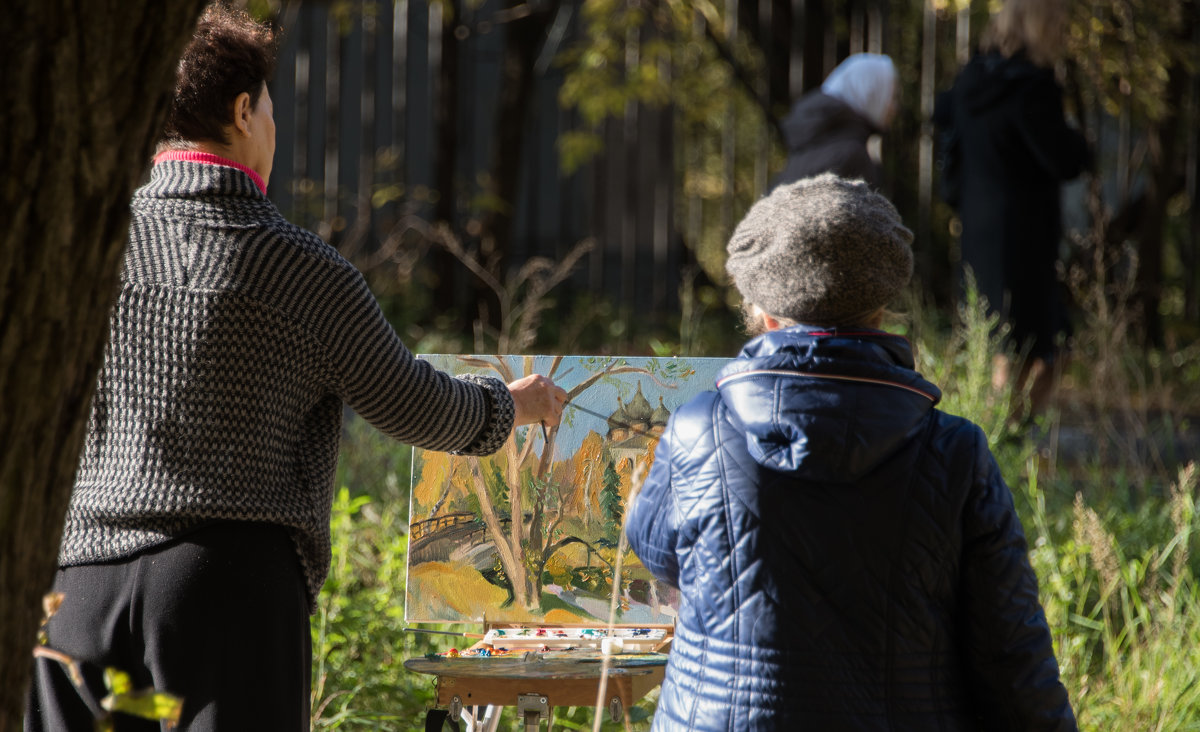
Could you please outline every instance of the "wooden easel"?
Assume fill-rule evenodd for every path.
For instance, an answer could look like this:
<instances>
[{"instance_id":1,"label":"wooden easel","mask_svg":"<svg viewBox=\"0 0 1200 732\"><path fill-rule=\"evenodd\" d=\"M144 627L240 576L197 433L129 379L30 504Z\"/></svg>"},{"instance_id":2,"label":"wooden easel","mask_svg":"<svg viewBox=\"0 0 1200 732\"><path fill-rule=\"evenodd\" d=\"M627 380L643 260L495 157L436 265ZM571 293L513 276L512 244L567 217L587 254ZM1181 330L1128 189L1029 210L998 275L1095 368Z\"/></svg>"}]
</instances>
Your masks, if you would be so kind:
<instances>
[{"instance_id":1,"label":"wooden easel","mask_svg":"<svg viewBox=\"0 0 1200 732\"><path fill-rule=\"evenodd\" d=\"M537 651L523 651L504 658L415 658L404 662L410 671L434 675L436 679L436 706L448 710L450 719L467 722L467 732L495 732L504 707L514 706L526 732L538 732L542 720L547 720L547 730L553 729L553 708L560 706L596 707L598 701L606 706L612 721L624 721L626 729L630 728L629 709L662 681L665 671L665 651L672 639L669 630L652 654L616 654L605 656L606 664L595 649L580 649L575 652L542 654ZM542 626L552 633L559 626ZM481 640L473 649L485 643Z\"/></svg>"}]
</instances>

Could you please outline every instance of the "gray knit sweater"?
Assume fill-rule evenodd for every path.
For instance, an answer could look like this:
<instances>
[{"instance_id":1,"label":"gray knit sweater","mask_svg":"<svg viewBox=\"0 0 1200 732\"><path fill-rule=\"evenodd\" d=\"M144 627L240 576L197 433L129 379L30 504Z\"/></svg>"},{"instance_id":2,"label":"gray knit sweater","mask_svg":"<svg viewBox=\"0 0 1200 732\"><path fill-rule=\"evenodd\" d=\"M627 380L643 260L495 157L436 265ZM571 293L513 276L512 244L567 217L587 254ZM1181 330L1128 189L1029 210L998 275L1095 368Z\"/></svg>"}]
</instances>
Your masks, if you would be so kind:
<instances>
[{"instance_id":1,"label":"gray knit sweater","mask_svg":"<svg viewBox=\"0 0 1200 732\"><path fill-rule=\"evenodd\" d=\"M68 514L59 560L62 567L124 558L214 520L268 521L289 528L305 573L311 606L328 572L330 560L330 509L344 401L388 436L428 449L480 456L496 451L508 437L515 419L512 398L502 381L481 377L451 378L412 356L385 319L359 272L319 237L288 223L246 174L226 166L168 160L154 166L149 183L136 192L120 294L110 320L110 336Z\"/></svg>"}]
</instances>

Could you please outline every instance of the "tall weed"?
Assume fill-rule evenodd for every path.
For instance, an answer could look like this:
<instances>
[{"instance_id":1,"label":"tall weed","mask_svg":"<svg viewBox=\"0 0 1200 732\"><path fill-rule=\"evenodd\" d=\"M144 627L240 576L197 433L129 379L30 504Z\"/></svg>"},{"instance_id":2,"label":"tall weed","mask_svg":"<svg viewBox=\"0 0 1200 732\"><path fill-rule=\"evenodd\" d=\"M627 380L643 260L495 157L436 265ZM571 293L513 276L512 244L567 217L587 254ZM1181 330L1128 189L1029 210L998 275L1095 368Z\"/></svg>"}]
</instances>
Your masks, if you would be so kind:
<instances>
[{"instance_id":1,"label":"tall weed","mask_svg":"<svg viewBox=\"0 0 1200 732\"><path fill-rule=\"evenodd\" d=\"M1025 522L1030 532L1031 560L1039 576L1047 617L1054 631L1062 673L1082 730L1200 730L1200 667L1194 661L1194 650L1200 643L1200 592L1191 547L1197 532L1195 501L1197 475L1194 463L1181 471L1162 510L1168 516L1171 529L1156 536L1119 535L1078 493L1072 511L1071 532L1063 537L1053 530L1035 470L1031 470L1023 490Z\"/></svg>"},{"instance_id":2,"label":"tall weed","mask_svg":"<svg viewBox=\"0 0 1200 732\"><path fill-rule=\"evenodd\" d=\"M372 502L367 496L354 497L343 487L334 499L332 525L332 567L318 600L318 612L312 623L313 642L312 723L313 730L406 730L420 728L425 711L434 701L432 678L411 673L402 666L405 659L444 650L461 641L450 636L405 633L404 602L407 546L407 506L395 501Z\"/></svg>"},{"instance_id":3,"label":"tall weed","mask_svg":"<svg viewBox=\"0 0 1200 732\"><path fill-rule=\"evenodd\" d=\"M365 495L355 496L343 487L334 499L332 523L333 546L331 571L319 597L319 608L312 625L313 653L312 730L409 730L423 728L425 713L435 705L434 678L405 670L402 661L474 642L460 637L405 631L403 604L407 558L407 506L395 501L376 501ZM597 709L574 707L555 710L555 728L592 730ZM648 729L654 695L649 700L629 710L634 732ZM610 722L607 709L601 710L602 730L626 729L623 724ZM423 625L425 629L463 632L462 625Z\"/></svg>"},{"instance_id":4,"label":"tall weed","mask_svg":"<svg viewBox=\"0 0 1200 732\"><path fill-rule=\"evenodd\" d=\"M913 306L906 327L914 342L918 369L943 389L942 409L970 418L984 429L1024 524L1063 675L1082 730L1200 730L1200 666L1193 659L1200 642L1200 588L1197 557L1197 468L1192 464L1156 484L1166 460L1154 472L1129 463L1137 456L1115 463L1045 449L1055 433L1055 412L1032 433L1015 433L1005 426L1009 396L992 389L990 356L999 347L996 325L978 299L967 298L954 326L937 322L935 313ZM340 490L333 510L333 564L314 623L313 729L402 730L415 729L434 702L433 678L405 671L403 660L464 643L456 637L403 632L403 598L407 543L407 449L374 434L368 426L348 424L338 477L353 488ZM556 709L555 727L567 729L592 728L596 709ZM1124 382L1125 395L1106 395L1109 405L1142 403L1137 394L1144 382ZM635 730L648 726L656 696L652 693L635 711ZM1164 362L1200 363L1200 351L1164 356ZM1136 440L1143 421L1127 420L1112 428L1133 430L1128 439ZM1089 370L1080 367L1074 376L1074 388L1087 389ZM1117 378L1111 370L1100 373L1104 390L1115 391ZM1117 359L1126 364L1146 363L1127 351ZM1197 378L1185 368L1179 378ZM601 729L621 729L607 723Z\"/></svg>"},{"instance_id":5,"label":"tall weed","mask_svg":"<svg viewBox=\"0 0 1200 732\"><path fill-rule=\"evenodd\" d=\"M1004 428L1004 409L1008 395L994 393L986 375L991 355L998 347L994 326L981 302L969 295L956 327L943 337L936 328L915 326L922 336L918 367L944 388L943 409L968 417L985 429L1002 472L1011 487L1029 541L1031 562L1039 578L1043 603L1054 638L1061 670L1082 730L1200 730L1200 665L1194 662L1194 649L1200 646L1200 587L1193 544L1198 534L1196 509L1197 471L1195 463L1184 466L1162 489L1151 489L1156 472L1137 462L1138 456L1126 453L1114 464L1111 454L1069 455L1045 447L1057 432L1058 410L1030 434L1013 434ZM1143 386L1118 369L1140 361L1127 349L1102 356L1118 363L1077 371L1075 388L1107 391L1102 403L1124 409L1140 401ZM1131 444L1147 438L1139 420L1121 420L1122 438ZM1102 342L1113 348L1115 338L1111 333Z\"/></svg>"}]
</instances>

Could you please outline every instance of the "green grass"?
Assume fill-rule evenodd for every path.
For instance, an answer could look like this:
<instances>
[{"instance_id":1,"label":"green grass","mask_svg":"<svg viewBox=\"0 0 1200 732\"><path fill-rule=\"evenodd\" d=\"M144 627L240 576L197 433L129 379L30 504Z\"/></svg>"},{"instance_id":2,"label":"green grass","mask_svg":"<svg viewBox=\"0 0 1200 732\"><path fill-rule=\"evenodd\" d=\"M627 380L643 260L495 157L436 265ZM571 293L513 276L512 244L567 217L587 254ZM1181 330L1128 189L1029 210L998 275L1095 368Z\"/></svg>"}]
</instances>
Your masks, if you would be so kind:
<instances>
[{"instance_id":1,"label":"green grass","mask_svg":"<svg viewBox=\"0 0 1200 732\"><path fill-rule=\"evenodd\" d=\"M1200 730L1200 600L1196 540L1200 532L1195 505L1198 473L1168 453L1148 462L1120 447L1065 464L1045 445L1063 416L1053 411L1030 433L1005 427L1008 395L992 392L989 357L997 345L979 303L969 303L951 328L914 307L903 330L914 340L919 370L944 390L943 409L972 419L983 427L1014 497L1025 528L1062 671L1081 727L1084 731L1131 730ZM403 610L410 451L351 421L347 430L338 479L350 488L337 495L333 518L334 561L314 622L314 730L408 730L422 727L424 711L434 703L433 678L405 671L402 660L464 643L458 637L404 633ZM1086 333L1082 353L1069 377L1076 395L1107 406L1103 418L1112 419L1114 411L1154 402L1163 413L1152 419L1121 418L1122 429L1137 431L1164 419L1183 426L1195 405L1180 398L1198 391L1200 351L1141 355L1129 347L1107 365L1102 384L1088 381L1098 354L1088 354ZM592 729L595 709L557 709L556 728ZM635 729L647 729L656 694L651 694L635 711ZM607 721L601 729L621 729Z\"/></svg>"}]
</instances>

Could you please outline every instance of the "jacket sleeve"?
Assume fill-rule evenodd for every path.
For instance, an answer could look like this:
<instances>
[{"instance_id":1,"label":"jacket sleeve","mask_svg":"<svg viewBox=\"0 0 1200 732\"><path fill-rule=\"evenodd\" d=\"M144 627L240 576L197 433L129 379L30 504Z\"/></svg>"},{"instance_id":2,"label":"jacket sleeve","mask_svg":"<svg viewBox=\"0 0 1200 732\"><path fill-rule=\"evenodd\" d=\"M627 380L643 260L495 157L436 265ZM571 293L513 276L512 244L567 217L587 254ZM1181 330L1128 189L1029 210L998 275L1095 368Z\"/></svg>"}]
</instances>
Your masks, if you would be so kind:
<instances>
[{"instance_id":1,"label":"jacket sleeve","mask_svg":"<svg viewBox=\"0 0 1200 732\"><path fill-rule=\"evenodd\" d=\"M671 483L671 431L669 427L661 437L655 452L655 458L645 482L629 508L625 529L630 546L642 563L655 577L673 587L678 587L679 568L676 550L679 527L678 513Z\"/></svg>"},{"instance_id":2,"label":"jacket sleeve","mask_svg":"<svg viewBox=\"0 0 1200 732\"><path fill-rule=\"evenodd\" d=\"M975 427L976 468L965 510L963 524L964 554L962 568L963 603L962 608L965 660L968 681L979 712L981 729L1032 732L1065 732L1078 729L1065 687L1061 683L1049 627L1038 596L1037 579L1028 560L1026 539L1010 493L986 444L982 431Z\"/></svg>"}]
</instances>

